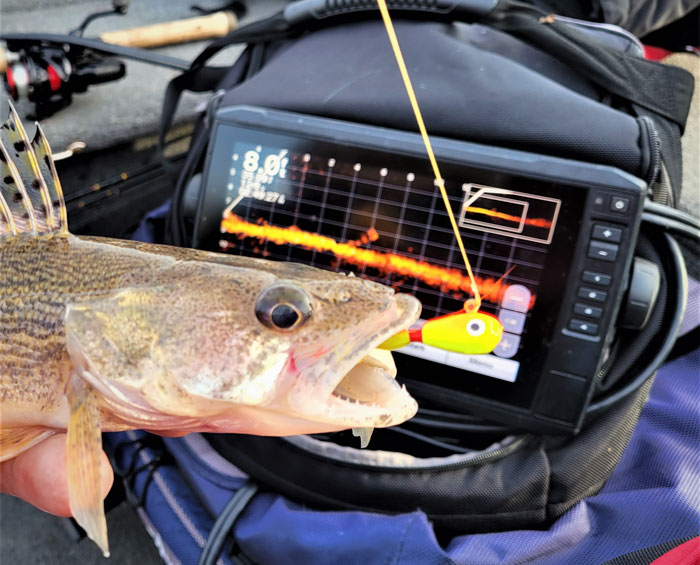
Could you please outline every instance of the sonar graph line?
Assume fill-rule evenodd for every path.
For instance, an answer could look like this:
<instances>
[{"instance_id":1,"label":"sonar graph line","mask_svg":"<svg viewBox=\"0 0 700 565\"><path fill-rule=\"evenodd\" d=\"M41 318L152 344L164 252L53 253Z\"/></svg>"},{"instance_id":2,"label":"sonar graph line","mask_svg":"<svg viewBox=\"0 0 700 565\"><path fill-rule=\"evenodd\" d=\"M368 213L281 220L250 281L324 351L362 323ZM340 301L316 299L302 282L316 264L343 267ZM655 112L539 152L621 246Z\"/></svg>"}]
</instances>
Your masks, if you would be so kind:
<instances>
[{"instance_id":1,"label":"sonar graph line","mask_svg":"<svg viewBox=\"0 0 700 565\"><path fill-rule=\"evenodd\" d=\"M491 187L465 182L461 187L465 194L460 213L459 223L461 227L546 244L551 244L562 201L561 200L541 195L522 193L514 190ZM522 209L516 211L516 206ZM506 224L518 224L514 226Z\"/></svg>"},{"instance_id":2,"label":"sonar graph line","mask_svg":"<svg viewBox=\"0 0 700 565\"><path fill-rule=\"evenodd\" d=\"M377 239L376 231L372 229L357 241L341 243L330 237L302 230L296 226L284 227L274 226L267 223L250 223L233 214L228 213L222 220L221 231L243 238L248 237L281 245L293 245L316 251L333 253L340 260L355 265L374 268L386 274L391 273L418 279L430 286L438 288L443 292L457 292L471 294L472 285L469 278L456 269L449 269L393 253L362 248L358 246ZM483 299L493 303L498 303L508 285L503 283L503 279L475 277L478 287Z\"/></svg>"},{"instance_id":3,"label":"sonar graph line","mask_svg":"<svg viewBox=\"0 0 700 565\"><path fill-rule=\"evenodd\" d=\"M548 229L552 226L552 221L542 218L524 218L518 216L480 207L468 207L464 210L471 213L480 214L515 223L523 223L526 225Z\"/></svg>"}]
</instances>

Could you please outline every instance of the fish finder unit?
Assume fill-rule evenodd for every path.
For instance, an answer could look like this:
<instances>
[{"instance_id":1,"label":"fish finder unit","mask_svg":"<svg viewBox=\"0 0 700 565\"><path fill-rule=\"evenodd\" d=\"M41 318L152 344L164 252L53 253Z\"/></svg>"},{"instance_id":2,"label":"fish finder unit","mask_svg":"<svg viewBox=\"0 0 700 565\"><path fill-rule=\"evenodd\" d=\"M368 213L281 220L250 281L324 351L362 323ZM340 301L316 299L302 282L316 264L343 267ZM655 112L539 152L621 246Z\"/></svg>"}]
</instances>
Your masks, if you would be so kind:
<instances>
[{"instance_id":1,"label":"fish finder unit","mask_svg":"<svg viewBox=\"0 0 700 565\"><path fill-rule=\"evenodd\" d=\"M463 355L413 343L395 352L399 375L419 385L421 395L455 409L463 408L486 418L543 433L577 432L615 332L615 323L627 284L642 212L645 182L615 168L436 137L433 146L482 297L482 310L499 317L505 333L492 355ZM195 217L195 246L306 264L328 269L350 271L416 296L423 303L423 320L460 310L469 295L470 283L419 134L248 106L221 108L215 116Z\"/></svg>"}]
</instances>

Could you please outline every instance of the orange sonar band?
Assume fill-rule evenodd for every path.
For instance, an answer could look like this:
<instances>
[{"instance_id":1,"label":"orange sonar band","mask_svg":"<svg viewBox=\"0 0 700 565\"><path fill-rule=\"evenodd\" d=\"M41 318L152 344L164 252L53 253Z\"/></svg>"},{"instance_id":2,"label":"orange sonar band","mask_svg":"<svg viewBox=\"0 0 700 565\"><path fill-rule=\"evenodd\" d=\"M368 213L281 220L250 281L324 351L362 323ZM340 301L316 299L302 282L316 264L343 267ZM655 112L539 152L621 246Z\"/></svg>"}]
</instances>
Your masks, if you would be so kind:
<instances>
[{"instance_id":1,"label":"orange sonar band","mask_svg":"<svg viewBox=\"0 0 700 565\"><path fill-rule=\"evenodd\" d=\"M523 223L530 226L548 229L552 227L552 221L542 218L526 218L480 207L468 207L464 210L469 213L480 214L514 223Z\"/></svg>"},{"instance_id":2,"label":"orange sonar band","mask_svg":"<svg viewBox=\"0 0 700 565\"><path fill-rule=\"evenodd\" d=\"M429 285L442 291L469 295L473 287L472 281L459 270L446 268L423 261L393 253L358 247L364 241L339 242L330 237L303 230L295 226L283 227L270 225L265 222L255 223L248 222L229 212L222 220L221 227L222 232L236 235L240 238L250 237L280 245L293 245L317 251L331 253L344 262L358 266L374 268L385 274L391 274L418 279ZM495 303L499 301L508 286L503 283L504 277L499 279L475 277L475 281L485 300ZM376 231L366 236L370 241L376 240Z\"/></svg>"}]
</instances>

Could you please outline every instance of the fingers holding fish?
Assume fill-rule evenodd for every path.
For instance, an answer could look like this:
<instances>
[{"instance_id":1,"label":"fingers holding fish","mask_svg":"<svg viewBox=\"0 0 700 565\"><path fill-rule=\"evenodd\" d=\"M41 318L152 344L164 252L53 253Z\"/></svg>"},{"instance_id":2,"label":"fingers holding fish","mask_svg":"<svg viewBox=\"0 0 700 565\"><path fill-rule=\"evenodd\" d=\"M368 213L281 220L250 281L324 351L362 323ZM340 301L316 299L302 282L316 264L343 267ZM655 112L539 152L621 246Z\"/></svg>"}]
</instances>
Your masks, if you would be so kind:
<instances>
[{"instance_id":1,"label":"fingers holding fish","mask_svg":"<svg viewBox=\"0 0 700 565\"><path fill-rule=\"evenodd\" d=\"M71 516L66 473L66 435L62 433L53 436L13 458L0 464L0 492L13 495L48 513L65 517ZM106 455L102 453L101 463L102 493L104 499L113 485L114 475Z\"/></svg>"}]
</instances>

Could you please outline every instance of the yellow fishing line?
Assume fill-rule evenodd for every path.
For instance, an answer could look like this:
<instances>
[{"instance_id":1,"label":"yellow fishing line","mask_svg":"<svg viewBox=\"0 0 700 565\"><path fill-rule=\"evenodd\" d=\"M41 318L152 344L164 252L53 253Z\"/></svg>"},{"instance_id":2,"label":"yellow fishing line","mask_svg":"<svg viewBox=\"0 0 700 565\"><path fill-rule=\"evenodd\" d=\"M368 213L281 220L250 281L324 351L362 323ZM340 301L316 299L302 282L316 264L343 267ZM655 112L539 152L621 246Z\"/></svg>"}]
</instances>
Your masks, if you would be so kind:
<instances>
[{"instance_id":1,"label":"yellow fishing line","mask_svg":"<svg viewBox=\"0 0 700 565\"><path fill-rule=\"evenodd\" d=\"M465 305L465 309L477 311L482 303L479 291L457 224L445 187L445 182L440 172L427 132L420 109L406 66L385 0L377 0L382 17L408 96L435 176L436 183L440 191L469 277L474 298Z\"/></svg>"}]
</instances>

